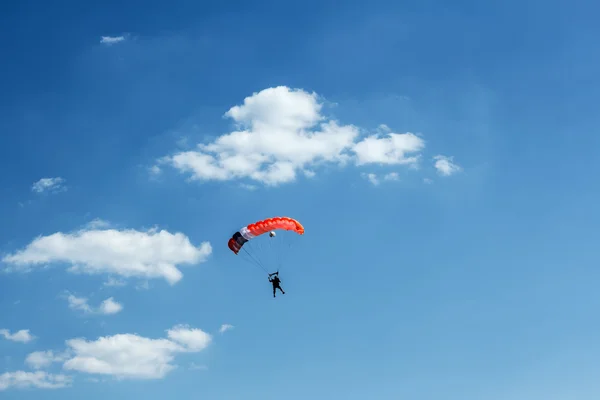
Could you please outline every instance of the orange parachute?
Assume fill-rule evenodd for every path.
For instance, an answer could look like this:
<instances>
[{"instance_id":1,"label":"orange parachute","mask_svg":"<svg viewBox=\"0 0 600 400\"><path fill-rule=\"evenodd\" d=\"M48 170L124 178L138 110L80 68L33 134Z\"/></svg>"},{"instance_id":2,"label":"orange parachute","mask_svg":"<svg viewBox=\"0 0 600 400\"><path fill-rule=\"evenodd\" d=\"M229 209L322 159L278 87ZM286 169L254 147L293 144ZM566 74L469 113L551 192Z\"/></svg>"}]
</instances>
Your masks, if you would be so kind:
<instances>
[{"instance_id":1,"label":"orange parachute","mask_svg":"<svg viewBox=\"0 0 600 400\"><path fill-rule=\"evenodd\" d=\"M304 235L304 228L301 223L294 219L287 217L274 217L255 222L243 227L232 235L228 242L228 247L237 255L245 243L256 237L264 234L268 232L271 238L276 236L274 232L276 230L280 230L293 231L300 235Z\"/></svg>"},{"instance_id":2,"label":"orange parachute","mask_svg":"<svg viewBox=\"0 0 600 400\"><path fill-rule=\"evenodd\" d=\"M304 234L304 228L302 224L296 220L289 217L274 217L252 223L243 227L233 234L228 241L228 247L236 255L242 251L241 255L244 260L260 268L269 275L269 270L278 270L284 265L284 258L289 260L292 243ZM276 231L284 231L277 234Z\"/></svg>"}]
</instances>

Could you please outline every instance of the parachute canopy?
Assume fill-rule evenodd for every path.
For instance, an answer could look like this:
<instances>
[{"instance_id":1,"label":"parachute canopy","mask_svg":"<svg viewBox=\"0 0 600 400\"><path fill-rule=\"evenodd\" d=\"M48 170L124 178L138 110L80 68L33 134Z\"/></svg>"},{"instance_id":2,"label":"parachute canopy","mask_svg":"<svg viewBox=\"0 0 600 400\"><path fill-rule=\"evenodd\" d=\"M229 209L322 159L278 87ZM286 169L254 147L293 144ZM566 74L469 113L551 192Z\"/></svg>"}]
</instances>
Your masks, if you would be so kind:
<instances>
[{"instance_id":1,"label":"parachute canopy","mask_svg":"<svg viewBox=\"0 0 600 400\"><path fill-rule=\"evenodd\" d=\"M301 223L294 219L287 217L274 217L255 222L243 227L232 235L228 242L229 249L237 255L245 243L256 237L264 234L268 232L270 237L274 237L275 233L274 230L282 230L293 231L300 235L304 235L304 228Z\"/></svg>"}]
</instances>

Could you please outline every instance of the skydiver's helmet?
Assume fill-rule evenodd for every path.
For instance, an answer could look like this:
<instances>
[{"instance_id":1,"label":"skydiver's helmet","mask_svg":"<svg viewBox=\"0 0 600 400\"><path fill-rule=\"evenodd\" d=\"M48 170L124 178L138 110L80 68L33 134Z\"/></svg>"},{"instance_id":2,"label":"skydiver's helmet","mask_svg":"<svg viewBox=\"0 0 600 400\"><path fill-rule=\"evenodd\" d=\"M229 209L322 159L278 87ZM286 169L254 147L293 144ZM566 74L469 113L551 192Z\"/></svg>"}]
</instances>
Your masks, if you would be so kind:
<instances>
[{"instance_id":1,"label":"skydiver's helmet","mask_svg":"<svg viewBox=\"0 0 600 400\"><path fill-rule=\"evenodd\" d=\"M269 234L269 235L271 238L276 236L275 232L271 231Z\"/></svg>"}]
</instances>

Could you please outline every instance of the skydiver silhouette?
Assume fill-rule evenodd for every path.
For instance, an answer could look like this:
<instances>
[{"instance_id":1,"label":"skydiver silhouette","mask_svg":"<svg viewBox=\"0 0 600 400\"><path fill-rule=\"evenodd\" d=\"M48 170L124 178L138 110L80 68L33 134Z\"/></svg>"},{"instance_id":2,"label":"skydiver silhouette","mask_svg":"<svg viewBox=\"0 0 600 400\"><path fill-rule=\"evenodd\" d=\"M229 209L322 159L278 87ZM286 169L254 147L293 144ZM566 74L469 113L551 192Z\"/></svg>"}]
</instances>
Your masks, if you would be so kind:
<instances>
[{"instance_id":1,"label":"skydiver silhouette","mask_svg":"<svg viewBox=\"0 0 600 400\"><path fill-rule=\"evenodd\" d=\"M278 270L277 272L269 274L269 282L271 282L273 287L273 297L276 297L276 289L280 290L282 294L286 294L285 293L282 288L281 289L280 282L281 282L278 276ZM274 278L270 277L274 276Z\"/></svg>"}]
</instances>

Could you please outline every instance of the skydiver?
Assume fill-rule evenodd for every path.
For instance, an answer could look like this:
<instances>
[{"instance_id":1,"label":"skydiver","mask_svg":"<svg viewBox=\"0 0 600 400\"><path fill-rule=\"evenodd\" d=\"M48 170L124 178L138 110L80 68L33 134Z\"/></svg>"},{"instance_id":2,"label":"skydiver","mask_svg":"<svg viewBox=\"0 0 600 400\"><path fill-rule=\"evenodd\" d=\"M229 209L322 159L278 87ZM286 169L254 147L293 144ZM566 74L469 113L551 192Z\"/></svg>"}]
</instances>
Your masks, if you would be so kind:
<instances>
[{"instance_id":1,"label":"skydiver","mask_svg":"<svg viewBox=\"0 0 600 400\"><path fill-rule=\"evenodd\" d=\"M280 282L281 282L278 276L278 270L277 272L269 274L269 282L271 282L273 287L273 297L276 297L276 289L280 290L282 294L286 294L285 293L282 288L281 289ZM274 278L270 277L274 276Z\"/></svg>"}]
</instances>

